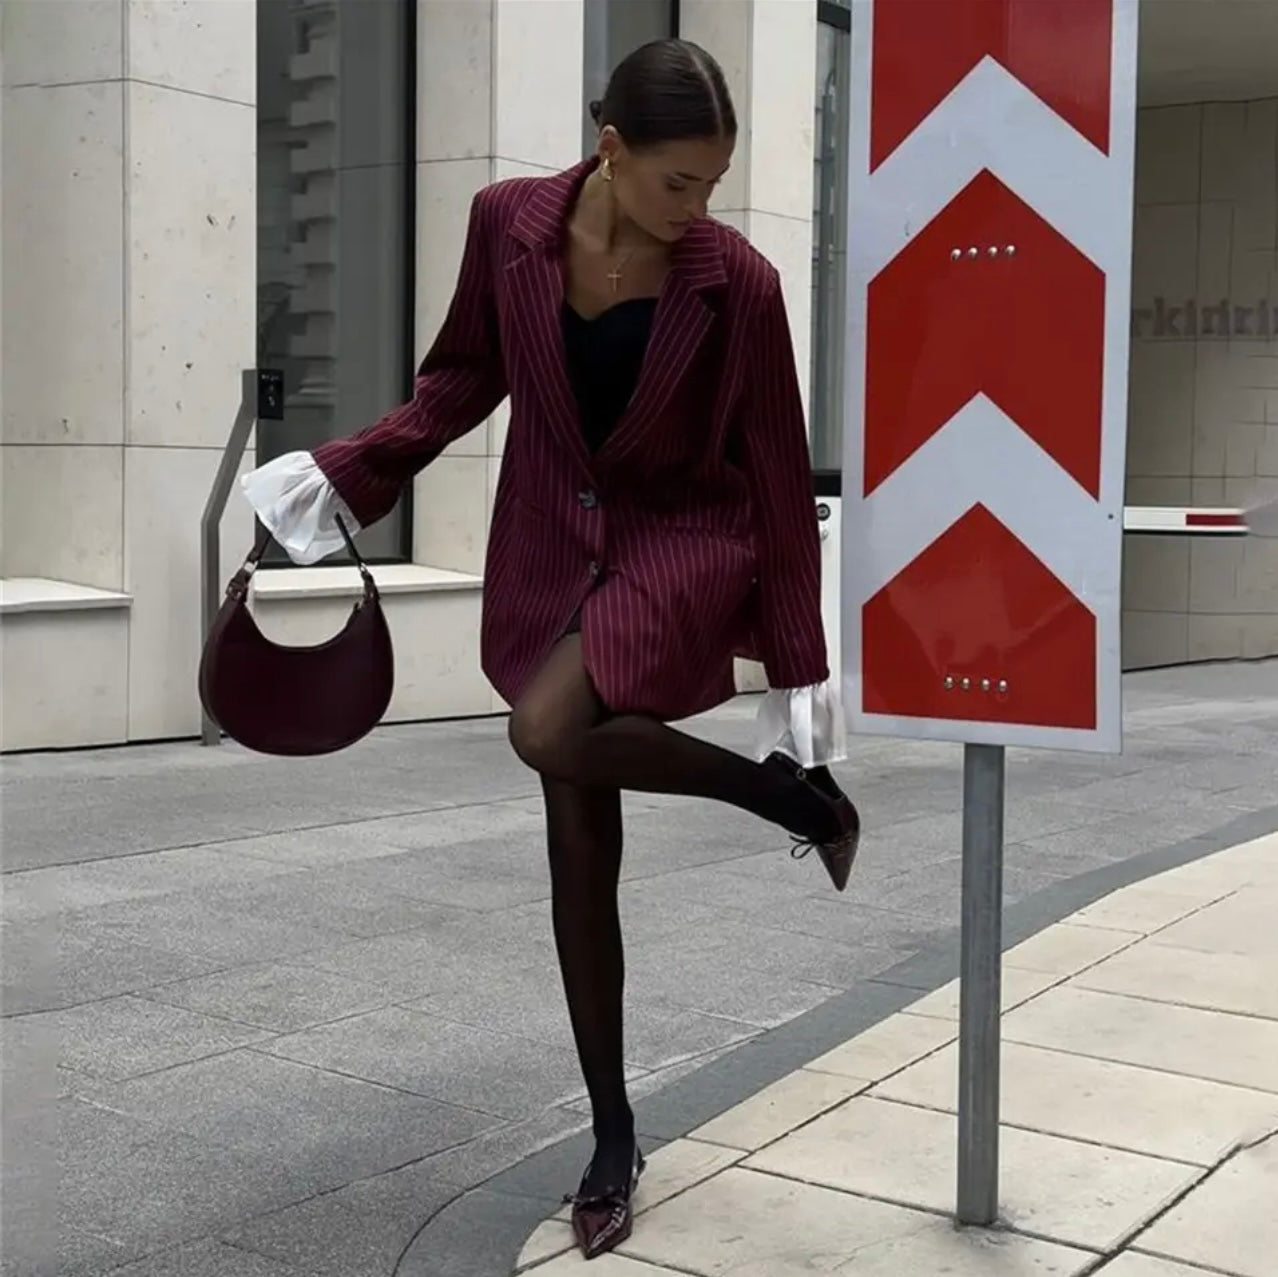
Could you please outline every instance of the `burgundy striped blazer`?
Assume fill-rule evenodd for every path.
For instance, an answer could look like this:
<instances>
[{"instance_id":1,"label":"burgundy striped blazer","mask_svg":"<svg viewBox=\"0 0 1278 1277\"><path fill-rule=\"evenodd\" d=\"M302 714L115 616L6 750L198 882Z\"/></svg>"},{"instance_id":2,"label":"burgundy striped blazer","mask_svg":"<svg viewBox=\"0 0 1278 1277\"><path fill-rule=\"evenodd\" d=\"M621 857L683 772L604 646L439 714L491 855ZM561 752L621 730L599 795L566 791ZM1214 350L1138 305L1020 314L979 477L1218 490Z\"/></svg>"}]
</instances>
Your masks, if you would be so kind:
<instances>
[{"instance_id":1,"label":"burgundy striped blazer","mask_svg":"<svg viewBox=\"0 0 1278 1277\"><path fill-rule=\"evenodd\" d=\"M592 458L586 446L568 376L562 330L564 225L593 160L558 175L502 181L480 192L473 204L457 289L441 331L418 371L413 400L356 435L320 446L314 458L363 527L387 515L407 481L455 439L481 424L509 393L511 417L487 551L481 644L483 669L503 699L513 704L579 609L585 661L602 700L612 710L676 719L706 710L734 695L733 655L761 660L773 688L800 687L825 681L829 674L820 607L819 535L795 358L777 272L739 233L711 219L695 222L675 247L635 394L610 438Z\"/></svg>"}]
</instances>

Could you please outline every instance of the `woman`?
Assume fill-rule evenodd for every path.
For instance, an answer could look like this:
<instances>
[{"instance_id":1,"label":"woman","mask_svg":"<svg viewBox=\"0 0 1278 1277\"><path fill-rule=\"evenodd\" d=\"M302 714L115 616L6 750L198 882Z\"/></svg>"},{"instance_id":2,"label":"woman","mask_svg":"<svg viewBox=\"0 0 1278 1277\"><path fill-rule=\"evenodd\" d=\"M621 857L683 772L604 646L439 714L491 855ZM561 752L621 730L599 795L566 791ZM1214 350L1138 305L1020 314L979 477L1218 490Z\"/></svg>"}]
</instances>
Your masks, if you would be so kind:
<instances>
[{"instance_id":1,"label":"woman","mask_svg":"<svg viewBox=\"0 0 1278 1277\"><path fill-rule=\"evenodd\" d=\"M406 481L511 396L511 419L488 548L481 647L485 672L510 706L511 745L542 780L547 818L553 923L570 1016L592 1107L596 1150L573 1201L576 1235L588 1259L613 1248L631 1232L631 1195L643 1166L624 1083L622 1040L623 953L617 902L623 790L702 796L744 808L792 833L800 856L815 846L839 891L845 887L860 833L857 813L823 766L837 756L840 711L830 687L819 602L819 544L799 387L778 274L739 234L707 217L707 204L735 149L736 121L721 69L699 46L670 39L639 48L618 67L595 114L598 154L565 174L503 181L479 193L473 204L457 291L439 336L418 372L413 400L362 433L275 461L247 478L245 488L263 521L297 562L313 561L341 546L334 515L365 527L388 513ZM732 697L734 653L762 659L772 687L762 721L779 724L753 762L667 726Z\"/></svg>"}]
</instances>

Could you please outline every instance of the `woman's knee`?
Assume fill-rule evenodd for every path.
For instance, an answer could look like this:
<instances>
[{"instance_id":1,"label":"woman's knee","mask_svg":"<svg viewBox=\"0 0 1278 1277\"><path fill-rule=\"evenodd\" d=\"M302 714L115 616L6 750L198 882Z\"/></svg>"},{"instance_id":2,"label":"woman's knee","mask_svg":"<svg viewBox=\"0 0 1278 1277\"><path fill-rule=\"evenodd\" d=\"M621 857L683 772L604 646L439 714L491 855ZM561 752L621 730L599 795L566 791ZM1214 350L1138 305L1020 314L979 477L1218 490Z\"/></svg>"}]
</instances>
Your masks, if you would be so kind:
<instances>
[{"instance_id":1,"label":"woman's knee","mask_svg":"<svg viewBox=\"0 0 1278 1277\"><path fill-rule=\"evenodd\" d=\"M572 781L574 771L572 760L581 733L557 707L535 700L521 702L514 707L508 722L508 736L515 753L528 766L542 775L556 779Z\"/></svg>"},{"instance_id":2,"label":"woman's knee","mask_svg":"<svg viewBox=\"0 0 1278 1277\"><path fill-rule=\"evenodd\" d=\"M581 752L587 732L600 718L600 705L584 666L580 637L574 634L560 642L514 706L508 725L509 740L517 755L530 767L548 778L575 783L580 769Z\"/></svg>"}]
</instances>

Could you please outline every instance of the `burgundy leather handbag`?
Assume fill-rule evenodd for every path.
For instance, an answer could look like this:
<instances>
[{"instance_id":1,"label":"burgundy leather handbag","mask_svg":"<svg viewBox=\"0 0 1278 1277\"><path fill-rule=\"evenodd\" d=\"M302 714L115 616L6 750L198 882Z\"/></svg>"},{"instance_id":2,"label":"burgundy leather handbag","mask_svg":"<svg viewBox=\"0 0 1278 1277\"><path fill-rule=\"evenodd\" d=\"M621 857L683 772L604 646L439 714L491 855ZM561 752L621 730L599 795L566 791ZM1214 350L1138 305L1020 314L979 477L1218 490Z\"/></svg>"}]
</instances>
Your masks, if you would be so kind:
<instances>
[{"instance_id":1,"label":"burgundy leather handbag","mask_svg":"<svg viewBox=\"0 0 1278 1277\"><path fill-rule=\"evenodd\" d=\"M273 642L261 632L247 606L248 585L271 538L267 530L260 530L253 549L228 585L225 599L206 638L199 669L199 693L206 712L231 738L255 752L283 756L315 756L339 751L367 735L383 717L393 692L394 664L391 636L382 608L378 588L339 516L338 526L363 579L363 594L341 632L321 645L294 648Z\"/></svg>"}]
</instances>

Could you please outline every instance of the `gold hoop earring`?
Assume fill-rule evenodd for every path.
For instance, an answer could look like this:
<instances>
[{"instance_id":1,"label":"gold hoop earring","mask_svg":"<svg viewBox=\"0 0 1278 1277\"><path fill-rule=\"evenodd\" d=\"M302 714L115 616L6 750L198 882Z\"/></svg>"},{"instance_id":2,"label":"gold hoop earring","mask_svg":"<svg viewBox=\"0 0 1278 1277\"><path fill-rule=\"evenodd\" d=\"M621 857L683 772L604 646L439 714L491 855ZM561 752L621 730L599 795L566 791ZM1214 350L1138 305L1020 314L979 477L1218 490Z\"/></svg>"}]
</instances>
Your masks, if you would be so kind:
<instances>
[{"instance_id":1,"label":"gold hoop earring","mask_svg":"<svg viewBox=\"0 0 1278 1277\"><path fill-rule=\"evenodd\" d=\"M608 182L612 182L615 176L612 161L610 157L606 157L602 160L601 169L601 174L604 180Z\"/></svg>"}]
</instances>

